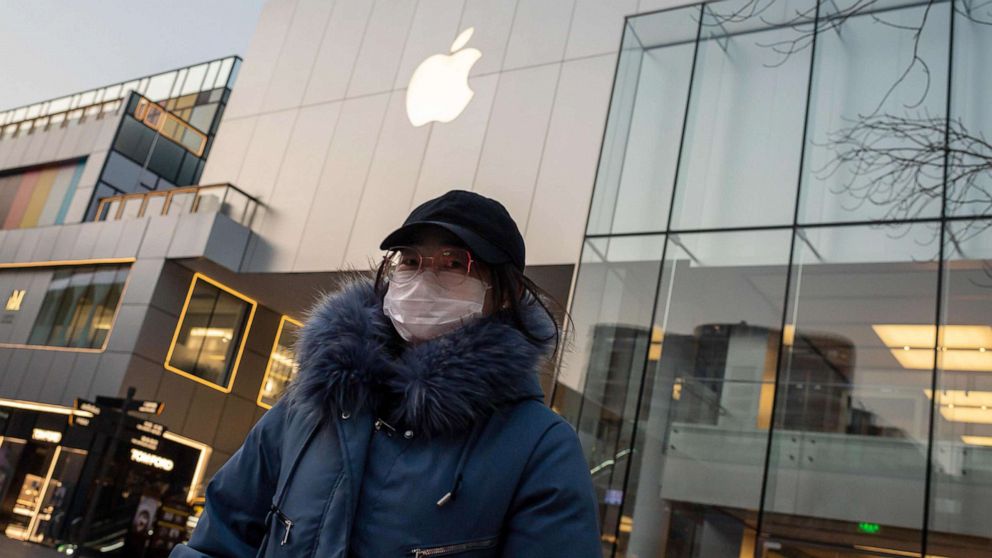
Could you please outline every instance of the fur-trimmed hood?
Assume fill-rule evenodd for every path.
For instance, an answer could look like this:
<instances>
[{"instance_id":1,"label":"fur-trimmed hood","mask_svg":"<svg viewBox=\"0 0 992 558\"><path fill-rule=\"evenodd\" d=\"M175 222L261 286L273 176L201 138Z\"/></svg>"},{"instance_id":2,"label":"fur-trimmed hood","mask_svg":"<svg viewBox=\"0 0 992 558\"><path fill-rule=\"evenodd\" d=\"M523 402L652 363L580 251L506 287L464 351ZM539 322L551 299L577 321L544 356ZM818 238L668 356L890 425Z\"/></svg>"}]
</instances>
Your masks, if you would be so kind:
<instances>
[{"instance_id":1,"label":"fur-trimmed hood","mask_svg":"<svg viewBox=\"0 0 992 558\"><path fill-rule=\"evenodd\" d=\"M383 313L381 300L367 278L349 281L340 291L328 295L313 308L296 344L296 354L300 368L286 395L290 407L319 418L342 413L355 413L364 406L375 407L384 400L391 409L387 422L415 430L429 437L466 433L497 409L517 401L543 396L537 377L538 367L554 343L554 325L541 306L535 303L522 307L521 318L533 335L547 341L533 342L504 316L497 315L481 318L451 333L411 346L405 346L396 334L389 319Z\"/></svg>"}]
</instances>

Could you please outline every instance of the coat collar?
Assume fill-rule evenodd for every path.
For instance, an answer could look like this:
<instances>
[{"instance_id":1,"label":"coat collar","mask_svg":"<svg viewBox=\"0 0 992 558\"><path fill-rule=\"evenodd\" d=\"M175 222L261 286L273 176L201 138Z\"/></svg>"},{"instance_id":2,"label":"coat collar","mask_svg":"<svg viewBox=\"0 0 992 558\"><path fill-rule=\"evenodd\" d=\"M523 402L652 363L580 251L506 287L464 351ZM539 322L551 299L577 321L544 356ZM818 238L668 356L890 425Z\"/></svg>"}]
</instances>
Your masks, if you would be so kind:
<instances>
[{"instance_id":1,"label":"coat collar","mask_svg":"<svg viewBox=\"0 0 992 558\"><path fill-rule=\"evenodd\" d=\"M554 325L539 304L529 304L522 309L521 318L535 336L548 341L533 342L503 316L496 315L480 319L453 332L413 346L404 346L382 310L382 302L368 279L352 280L338 291L324 297L313 309L298 338L296 348L299 370L286 395L290 406L321 419L341 413L355 413L366 407L373 407L388 397L391 423L403 425L429 437L464 433L499 408L520 400L543 397L537 378L538 366L549 350L554 338Z\"/></svg>"}]
</instances>

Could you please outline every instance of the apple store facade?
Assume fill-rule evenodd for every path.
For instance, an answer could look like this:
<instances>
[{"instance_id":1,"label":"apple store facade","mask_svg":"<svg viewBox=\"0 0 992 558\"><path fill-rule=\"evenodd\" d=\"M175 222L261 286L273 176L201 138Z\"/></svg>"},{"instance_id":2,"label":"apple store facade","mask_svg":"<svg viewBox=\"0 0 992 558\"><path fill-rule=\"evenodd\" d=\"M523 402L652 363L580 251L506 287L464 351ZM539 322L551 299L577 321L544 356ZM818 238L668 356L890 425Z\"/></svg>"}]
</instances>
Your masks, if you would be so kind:
<instances>
[{"instance_id":1,"label":"apple store facade","mask_svg":"<svg viewBox=\"0 0 992 558\"><path fill-rule=\"evenodd\" d=\"M983 92L992 88L992 14L987 3L964 0L904 1L725 0L627 18L571 308L574 349L561 364L551 403L580 433L599 498L604 557L988 557L992 543L992 292L992 113Z\"/></svg>"}]
</instances>

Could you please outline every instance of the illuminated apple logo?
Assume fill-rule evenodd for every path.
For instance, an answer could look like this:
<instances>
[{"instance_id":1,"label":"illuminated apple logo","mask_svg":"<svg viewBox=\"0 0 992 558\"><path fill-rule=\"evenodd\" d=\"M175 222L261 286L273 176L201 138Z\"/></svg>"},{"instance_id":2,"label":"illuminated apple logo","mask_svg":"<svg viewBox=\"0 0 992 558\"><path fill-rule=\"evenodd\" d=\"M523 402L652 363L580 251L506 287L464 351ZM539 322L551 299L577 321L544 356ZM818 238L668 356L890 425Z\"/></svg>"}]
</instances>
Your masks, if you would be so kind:
<instances>
[{"instance_id":1,"label":"illuminated apple logo","mask_svg":"<svg viewBox=\"0 0 992 558\"><path fill-rule=\"evenodd\" d=\"M462 49L472 36L475 28L468 28L458 35L452 44L450 50L451 54L435 54L423 61L415 70L408 86L406 101L407 115L413 126L418 127L433 121L445 123L452 121L460 115L475 94L468 84L468 75L472 67L481 57L481 52L475 48Z\"/></svg>"}]
</instances>

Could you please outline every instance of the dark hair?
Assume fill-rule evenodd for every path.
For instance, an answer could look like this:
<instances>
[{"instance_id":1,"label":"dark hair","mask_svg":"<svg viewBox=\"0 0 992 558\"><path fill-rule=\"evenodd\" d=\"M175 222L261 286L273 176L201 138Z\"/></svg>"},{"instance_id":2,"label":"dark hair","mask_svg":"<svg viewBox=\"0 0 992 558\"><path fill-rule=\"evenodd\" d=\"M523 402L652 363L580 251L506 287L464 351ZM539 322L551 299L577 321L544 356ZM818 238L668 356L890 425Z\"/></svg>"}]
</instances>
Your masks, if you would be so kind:
<instances>
[{"instance_id":1,"label":"dark hair","mask_svg":"<svg viewBox=\"0 0 992 558\"><path fill-rule=\"evenodd\" d=\"M484 262L490 271L490 281L496 308L494 312L503 315L533 343L549 342L553 336L555 343L552 359L557 357L563 345L563 331L562 322L568 319L564 305L530 279L511 263L493 264ZM554 327L552 337L542 338L529 329L522 316L523 307L530 304L538 304L550 319ZM385 270L387 262L383 257L376 269L374 288L378 296L383 297L386 291ZM562 319L558 318L552 308L560 312Z\"/></svg>"}]
</instances>

